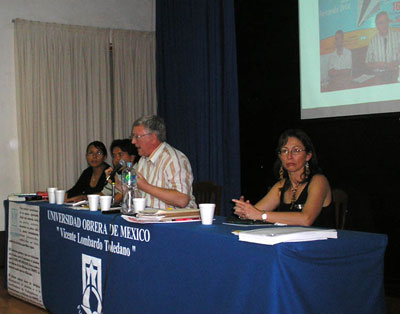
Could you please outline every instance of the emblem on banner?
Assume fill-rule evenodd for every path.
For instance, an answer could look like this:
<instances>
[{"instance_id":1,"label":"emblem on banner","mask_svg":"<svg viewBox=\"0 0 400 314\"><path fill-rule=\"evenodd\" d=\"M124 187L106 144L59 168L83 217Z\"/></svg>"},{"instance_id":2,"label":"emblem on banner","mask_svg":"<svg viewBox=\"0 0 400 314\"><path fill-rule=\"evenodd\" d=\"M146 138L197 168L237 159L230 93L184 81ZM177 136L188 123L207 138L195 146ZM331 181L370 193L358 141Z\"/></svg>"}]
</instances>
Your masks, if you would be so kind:
<instances>
[{"instance_id":1,"label":"emblem on banner","mask_svg":"<svg viewBox=\"0 0 400 314\"><path fill-rule=\"evenodd\" d=\"M78 306L79 312L87 314L96 314L102 312L102 289L101 278L102 270L101 259L87 255L83 254L82 255L82 304ZM83 310L84 312L80 311Z\"/></svg>"}]
</instances>

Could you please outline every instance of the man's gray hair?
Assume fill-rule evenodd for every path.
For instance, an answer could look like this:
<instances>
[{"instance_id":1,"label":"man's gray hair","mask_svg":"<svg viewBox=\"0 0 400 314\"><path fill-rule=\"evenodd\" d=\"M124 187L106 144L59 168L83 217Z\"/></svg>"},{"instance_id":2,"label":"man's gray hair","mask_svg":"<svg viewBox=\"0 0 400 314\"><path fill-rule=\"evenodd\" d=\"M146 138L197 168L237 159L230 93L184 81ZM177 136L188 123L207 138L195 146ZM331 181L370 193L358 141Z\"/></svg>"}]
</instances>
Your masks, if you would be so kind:
<instances>
[{"instance_id":1,"label":"man's gray hair","mask_svg":"<svg viewBox=\"0 0 400 314\"><path fill-rule=\"evenodd\" d=\"M148 116L144 116L136 120L133 124L132 128L142 125L150 133L155 133L160 142L165 142L166 140L166 129L164 121L161 117L154 115L150 115Z\"/></svg>"}]
</instances>

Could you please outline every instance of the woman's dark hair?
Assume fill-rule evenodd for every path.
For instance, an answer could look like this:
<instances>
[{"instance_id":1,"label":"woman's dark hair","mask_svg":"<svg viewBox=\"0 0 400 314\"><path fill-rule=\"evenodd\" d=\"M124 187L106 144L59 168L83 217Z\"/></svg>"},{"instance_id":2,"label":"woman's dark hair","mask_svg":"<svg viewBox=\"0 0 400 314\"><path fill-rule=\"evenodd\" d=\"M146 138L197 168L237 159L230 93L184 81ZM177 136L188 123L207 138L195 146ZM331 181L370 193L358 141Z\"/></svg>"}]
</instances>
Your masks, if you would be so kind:
<instances>
[{"instance_id":1,"label":"woman's dark hair","mask_svg":"<svg viewBox=\"0 0 400 314\"><path fill-rule=\"evenodd\" d=\"M102 142L98 141L94 141L90 143L89 143L87 147L86 152L88 153L90 145L91 146L93 146L99 150L103 153L104 157L107 157L107 150L105 146Z\"/></svg>"},{"instance_id":2,"label":"woman's dark hair","mask_svg":"<svg viewBox=\"0 0 400 314\"><path fill-rule=\"evenodd\" d=\"M135 163L140 158L139 154L138 154L136 146L132 144L131 140L127 139L116 139L115 141L114 139L110 146L110 151L112 155L112 152L115 147L119 147L122 151L127 153L132 156L133 155L135 155Z\"/></svg>"},{"instance_id":3,"label":"woman's dark hair","mask_svg":"<svg viewBox=\"0 0 400 314\"><path fill-rule=\"evenodd\" d=\"M312 158L308 161L310 173L309 172L308 178L304 177L302 182L310 181L313 175L322 172L318 165L318 161L315 149L313 144L309 136L303 131L299 129L288 129L281 134L278 140L278 144L276 149L277 159L274 165L274 172L278 178L280 177L279 172L281 168L282 164L279 155L282 148L287 142L290 137L294 137L301 141L304 146L307 153L312 153ZM285 183L282 190L286 191L291 185L288 175L287 170L282 167L283 171L283 178L285 179Z\"/></svg>"}]
</instances>

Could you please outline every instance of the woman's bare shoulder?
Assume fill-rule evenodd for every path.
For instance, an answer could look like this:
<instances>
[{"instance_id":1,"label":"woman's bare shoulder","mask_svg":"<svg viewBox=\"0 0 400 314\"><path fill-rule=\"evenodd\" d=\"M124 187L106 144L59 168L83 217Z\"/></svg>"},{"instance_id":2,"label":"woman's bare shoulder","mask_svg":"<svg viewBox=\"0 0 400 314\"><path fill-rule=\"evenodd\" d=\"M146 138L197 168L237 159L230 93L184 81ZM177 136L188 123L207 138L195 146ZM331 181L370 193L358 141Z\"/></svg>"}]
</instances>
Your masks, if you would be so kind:
<instances>
[{"instance_id":1,"label":"woman's bare shoulder","mask_svg":"<svg viewBox=\"0 0 400 314\"><path fill-rule=\"evenodd\" d=\"M313 176L309 184L308 190L309 192L316 191L314 192L321 191L326 191L326 192L330 191L330 185L328 180L325 175L321 174L317 174Z\"/></svg>"},{"instance_id":2,"label":"woman's bare shoulder","mask_svg":"<svg viewBox=\"0 0 400 314\"><path fill-rule=\"evenodd\" d=\"M271 189L273 191L279 191L283 188L285 181L283 178L282 180L280 180L273 185Z\"/></svg>"},{"instance_id":3,"label":"woman's bare shoulder","mask_svg":"<svg viewBox=\"0 0 400 314\"><path fill-rule=\"evenodd\" d=\"M310 184L329 184L328 180L325 175L321 174L315 174L312 178L310 182Z\"/></svg>"}]
</instances>

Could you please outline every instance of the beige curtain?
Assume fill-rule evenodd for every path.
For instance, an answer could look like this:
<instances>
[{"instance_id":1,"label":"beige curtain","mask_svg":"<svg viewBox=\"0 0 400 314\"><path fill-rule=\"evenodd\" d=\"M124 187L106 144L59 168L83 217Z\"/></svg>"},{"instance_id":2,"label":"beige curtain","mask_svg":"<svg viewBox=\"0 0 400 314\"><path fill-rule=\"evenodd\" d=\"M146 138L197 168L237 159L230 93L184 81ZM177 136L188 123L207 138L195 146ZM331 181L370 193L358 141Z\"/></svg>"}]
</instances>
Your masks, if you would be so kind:
<instances>
[{"instance_id":1,"label":"beige curtain","mask_svg":"<svg viewBox=\"0 0 400 314\"><path fill-rule=\"evenodd\" d=\"M114 134L115 138L127 138L131 133L132 122L143 115L156 114L157 109L156 88L155 36L155 32L145 32L126 30L112 30L113 56L114 101Z\"/></svg>"},{"instance_id":2,"label":"beige curtain","mask_svg":"<svg viewBox=\"0 0 400 314\"><path fill-rule=\"evenodd\" d=\"M110 77L109 30L103 29L26 21L17 19L15 23L16 88L19 140L20 161L22 192L30 192L45 189L49 186L68 189L75 183L82 170L87 167L85 156L87 144L94 140L101 140L108 146L112 139Z\"/></svg>"}]
</instances>

